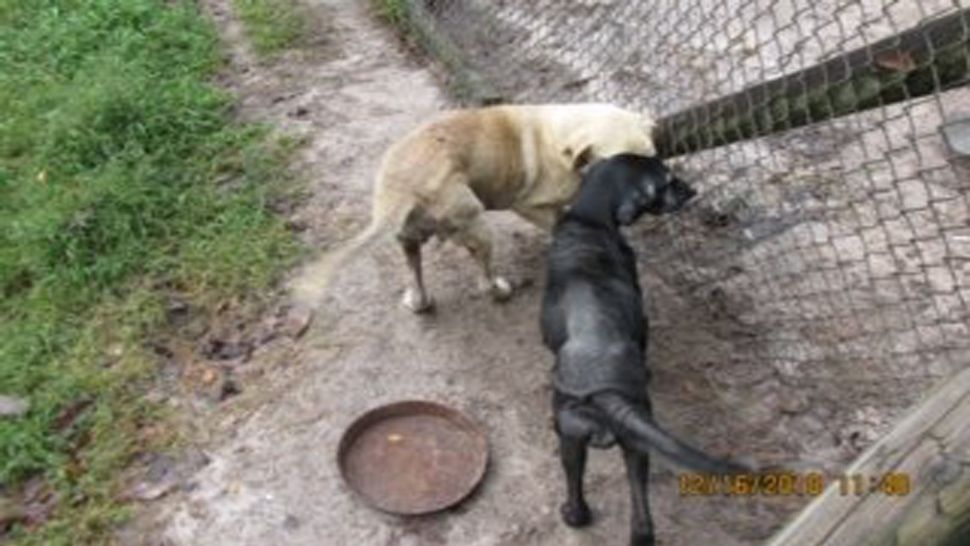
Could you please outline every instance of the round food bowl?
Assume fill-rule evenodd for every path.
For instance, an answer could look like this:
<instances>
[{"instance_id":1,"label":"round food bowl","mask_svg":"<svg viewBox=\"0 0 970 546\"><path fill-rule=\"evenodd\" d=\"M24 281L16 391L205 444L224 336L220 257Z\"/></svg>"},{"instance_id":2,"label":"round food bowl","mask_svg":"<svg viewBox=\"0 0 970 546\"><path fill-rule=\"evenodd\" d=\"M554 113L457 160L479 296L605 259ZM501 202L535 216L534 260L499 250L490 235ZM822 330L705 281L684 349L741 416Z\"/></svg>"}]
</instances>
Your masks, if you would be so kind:
<instances>
[{"instance_id":1,"label":"round food bowl","mask_svg":"<svg viewBox=\"0 0 970 546\"><path fill-rule=\"evenodd\" d=\"M349 487L370 506L384 512L401 515L427 514L445 509L465 499L475 488L484 476L488 458L487 439L481 426L456 410L435 402L410 400L388 404L369 410L354 421L344 433L339 443L337 459L341 475Z\"/></svg>"}]
</instances>

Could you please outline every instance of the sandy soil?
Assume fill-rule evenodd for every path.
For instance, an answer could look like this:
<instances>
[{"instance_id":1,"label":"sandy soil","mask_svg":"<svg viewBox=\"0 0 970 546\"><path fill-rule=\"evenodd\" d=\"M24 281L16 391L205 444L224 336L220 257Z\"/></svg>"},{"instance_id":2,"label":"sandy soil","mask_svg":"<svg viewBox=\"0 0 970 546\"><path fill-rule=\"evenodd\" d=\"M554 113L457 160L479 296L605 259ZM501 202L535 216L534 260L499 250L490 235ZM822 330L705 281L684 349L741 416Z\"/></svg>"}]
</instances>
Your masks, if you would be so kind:
<instances>
[{"instance_id":1,"label":"sandy soil","mask_svg":"<svg viewBox=\"0 0 970 546\"><path fill-rule=\"evenodd\" d=\"M550 419L548 374L552 361L539 342L537 316L547 237L511 215L494 214L498 265L521 288L510 302L500 305L474 294L473 265L461 250L448 246L428 251L427 277L438 304L436 315L417 318L398 305L404 263L396 248L385 247L352 264L308 332L300 340L278 339L260 346L240 368L242 393L198 414L196 441L206 460L165 497L150 504L118 539L132 545L521 545L592 545L625 543L628 531L628 490L618 452L594 452L585 481L596 521L588 530L571 530L556 515L564 490ZM228 45L230 61L222 82L240 98L239 117L264 122L308 140L296 166L310 182L310 197L293 214L307 241L321 250L353 234L367 223L369 191L380 154L397 137L448 103L431 72L403 51L393 33L374 21L361 0L315 0L309 10L317 30L311 43L278 59L262 62L250 54L227 0L205 0ZM684 438L714 453L777 462L794 460L815 468L836 471L872 439L866 435L886 426L884 413L867 413L862 400L849 403L793 377L792 370L764 363L767 338L738 318L724 292L699 290L687 299L684 288L656 273L685 247L655 226L638 229L636 236L652 325L650 356L655 378L651 388L659 421ZM482 487L458 508L431 517L404 519L375 513L356 500L339 479L334 454L342 430L361 412L388 401L422 398L453 404L486 426L491 447L491 463ZM798 498L685 498L678 495L676 472L654 460L650 496L660 543L665 546L708 544L735 546L760 543L806 500ZM290 283L302 280L297 270Z\"/></svg>"}]
</instances>

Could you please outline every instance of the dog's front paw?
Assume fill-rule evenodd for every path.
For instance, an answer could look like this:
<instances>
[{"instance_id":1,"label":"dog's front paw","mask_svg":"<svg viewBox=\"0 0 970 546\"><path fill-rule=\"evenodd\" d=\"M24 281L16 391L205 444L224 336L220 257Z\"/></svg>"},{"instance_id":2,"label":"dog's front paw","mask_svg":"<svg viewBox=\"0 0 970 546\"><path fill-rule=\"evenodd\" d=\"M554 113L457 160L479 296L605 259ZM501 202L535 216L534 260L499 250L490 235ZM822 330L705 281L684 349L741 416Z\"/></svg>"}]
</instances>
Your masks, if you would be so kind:
<instances>
[{"instance_id":1,"label":"dog's front paw","mask_svg":"<svg viewBox=\"0 0 970 546\"><path fill-rule=\"evenodd\" d=\"M506 301L511 297L513 290L511 283L503 277L495 277L491 284L490 292L493 298L497 301Z\"/></svg>"},{"instance_id":2,"label":"dog's front paw","mask_svg":"<svg viewBox=\"0 0 970 546\"><path fill-rule=\"evenodd\" d=\"M420 294L417 290L409 289L405 291L405 292L401 302L402 306L417 314L426 313L433 311L434 307L433 299L428 296Z\"/></svg>"},{"instance_id":3,"label":"dog's front paw","mask_svg":"<svg viewBox=\"0 0 970 546\"><path fill-rule=\"evenodd\" d=\"M630 544L633 546L655 546L655 538L652 532L648 534L636 534L632 535Z\"/></svg>"},{"instance_id":4,"label":"dog's front paw","mask_svg":"<svg viewBox=\"0 0 970 546\"><path fill-rule=\"evenodd\" d=\"M588 525L591 521L591 514L588 505L584 502L574 503L566 502L561 506L560 511L564 522L571 527L582 527Z\"/></svg>"}]
</instances>

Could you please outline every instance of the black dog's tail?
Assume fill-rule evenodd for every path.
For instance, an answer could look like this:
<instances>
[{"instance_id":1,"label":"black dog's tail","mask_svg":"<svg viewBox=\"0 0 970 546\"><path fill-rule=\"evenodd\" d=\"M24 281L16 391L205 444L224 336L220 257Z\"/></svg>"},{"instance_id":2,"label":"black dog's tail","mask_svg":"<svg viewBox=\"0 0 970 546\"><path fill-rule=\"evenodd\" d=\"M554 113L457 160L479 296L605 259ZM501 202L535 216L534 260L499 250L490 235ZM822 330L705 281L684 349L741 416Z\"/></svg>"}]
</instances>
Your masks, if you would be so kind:
<instances>
[{"instance_id":1,"label":"black dog's tail","mask_svg":"<svg viewBox=\"0 0 970 546\"><path fill-rule=\"evenodd\" d=\"M616 436L641 453L655 451L676 463L700 472L723 474L739 474L753 471L740 463L714 458L686 444L661 428L655 423L646 408L631 402L620 394L606 391L592 396L592 402L602 410L609 420Z\"/></svg>"}]
</instances>

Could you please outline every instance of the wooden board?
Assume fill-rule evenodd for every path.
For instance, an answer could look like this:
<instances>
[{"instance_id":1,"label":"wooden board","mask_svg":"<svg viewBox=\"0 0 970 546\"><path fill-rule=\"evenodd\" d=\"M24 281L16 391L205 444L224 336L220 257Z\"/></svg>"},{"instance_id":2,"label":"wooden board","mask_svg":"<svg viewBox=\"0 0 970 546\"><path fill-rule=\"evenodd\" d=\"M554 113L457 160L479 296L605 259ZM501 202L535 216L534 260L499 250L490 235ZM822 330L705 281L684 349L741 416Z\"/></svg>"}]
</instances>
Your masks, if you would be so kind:
<instances>
[{"instance_id":1,"label":"wooden board","mask_svg":"<svg viewBox=\"0 0 970 546\"><path fill-rule=\"evenodd\" d=\"M889 434L867 450L845 471L844 475L882 476L890 472L908 475L912 486L907 495L888 495L883 492L867 493L859 496L843 494L838 483L833 483L780 532L768 542L768 546L963 546L970 544L970 367L946 381L917 408L904 418Z\"/></svg>"}]
</instances>

